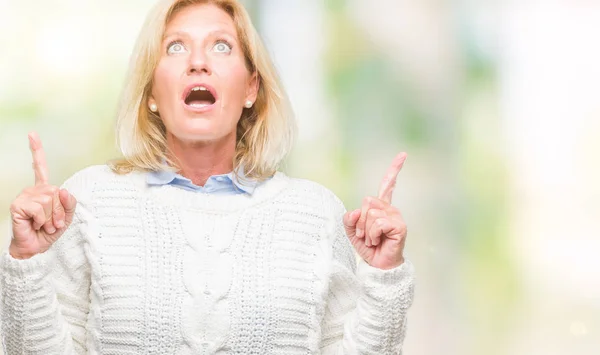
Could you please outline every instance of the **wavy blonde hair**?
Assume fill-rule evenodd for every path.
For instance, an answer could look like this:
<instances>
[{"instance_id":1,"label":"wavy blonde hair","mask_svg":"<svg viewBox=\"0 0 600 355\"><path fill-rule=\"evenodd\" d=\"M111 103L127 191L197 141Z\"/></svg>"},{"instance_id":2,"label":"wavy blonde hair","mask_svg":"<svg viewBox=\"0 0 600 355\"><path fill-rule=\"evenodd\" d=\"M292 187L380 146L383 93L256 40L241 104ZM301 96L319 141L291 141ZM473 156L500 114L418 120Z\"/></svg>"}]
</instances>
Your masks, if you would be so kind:
<instances>
[{"instance_id":1,"label":"wavy blonde hair","mask_svg":"<svg viewBox=\"0 0 600 355\"><path fill-rule=\"evenodd\" d=\"M230 15L234 22L244 55L247 68L251 74L256 73L260 85L256 101L252 108L245 108L237 126L236 148L233 164L236 175L243 166L245 176L260 181L272 176L276 171L280 163L291 150L296 132L296 125L287 95L283 88L276 70L246 10L238 0L161 0L150 12L140 33L130 61L130 65L117 114L117 144L123 157L110 163L112 170L120 174L125 174L135 170L148 171L155 171L163 169L178 170L178 164L167 155L166 128L161 119L149 110L147 103L151 93L154 73L161 56L161 44L165 29L170 20L180 11L189 6L199 4L214 4Z\"/></svg>"}]
</instances>

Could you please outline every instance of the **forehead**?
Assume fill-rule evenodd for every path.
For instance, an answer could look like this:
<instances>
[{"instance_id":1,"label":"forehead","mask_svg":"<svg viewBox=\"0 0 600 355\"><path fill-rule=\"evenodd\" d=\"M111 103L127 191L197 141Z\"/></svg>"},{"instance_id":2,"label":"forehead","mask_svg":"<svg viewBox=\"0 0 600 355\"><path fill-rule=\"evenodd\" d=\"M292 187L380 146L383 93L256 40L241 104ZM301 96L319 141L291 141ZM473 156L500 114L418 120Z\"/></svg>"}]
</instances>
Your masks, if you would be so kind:
<instances>
[{"instance_id":1,"label":"forehead","mask_svg":"<svg viewBox=\"0 0 600 355\"><path fill-rule=\"evenodd\" d=\"M213 31L218 30L229 32L235 36L236 32L235 26L230 15L218 6L211 4L198 4L185 7L176 12L167 24L164 35L168 36L170 32L179 31L194 32L194 30L202 30L204 29Z\"/></svg>"}]
</instances>

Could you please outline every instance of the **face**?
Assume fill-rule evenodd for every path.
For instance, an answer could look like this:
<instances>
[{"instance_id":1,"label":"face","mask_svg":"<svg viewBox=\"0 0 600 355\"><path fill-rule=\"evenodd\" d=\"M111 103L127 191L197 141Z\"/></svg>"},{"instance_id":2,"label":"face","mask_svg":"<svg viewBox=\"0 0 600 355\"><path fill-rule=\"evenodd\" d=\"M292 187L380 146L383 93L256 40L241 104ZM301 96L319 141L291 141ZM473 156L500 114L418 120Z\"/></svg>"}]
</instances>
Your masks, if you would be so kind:
<instances>
[{"instance_id":1,"label":"face","mask_svg":"<svg viewBox=\"0 0 600 355\"><path fill-rule=\"evenodd\" d=\"M256 75L250 73L245 64L245 59L232 18L224 11L214 5L204 4L186 7L178 12L167 25L161 48L162 54L155 72L151 96L148 103L150 107L155 106L166 127L169 136L184 142L202 142L229 139L235 141L236 127L246 104L256 100L258 85Z\"/></svg>"}]
</instances>

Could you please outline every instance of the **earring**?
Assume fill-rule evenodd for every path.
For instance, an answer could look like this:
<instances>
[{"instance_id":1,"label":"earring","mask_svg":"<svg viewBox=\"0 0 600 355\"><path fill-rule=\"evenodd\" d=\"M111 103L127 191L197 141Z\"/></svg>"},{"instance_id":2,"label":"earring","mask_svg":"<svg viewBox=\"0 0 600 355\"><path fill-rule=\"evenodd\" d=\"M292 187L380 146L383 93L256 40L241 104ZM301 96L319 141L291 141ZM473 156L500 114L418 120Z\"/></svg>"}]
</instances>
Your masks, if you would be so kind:
<instances>
[{"instance_id":1,"label":"earring","mask_svg":"<svg viewBox=\"0 0 600 355\"><path fill-rule=\"evenodd\" d=\"M157 112L158 108L156 104L155 103L151 103L149 107L152 112Z\"/></svg>"},{"instance_id":2,"label":"earring","mask_svg":"<svg viewBox=\"0 0 600 355\"><path fill-rule=\"evenodd\" d=\"M249 100L247 100L245 104L246 109L247 108L251 108L253 106L253 102Z\"/></svg>"}]
</instances>

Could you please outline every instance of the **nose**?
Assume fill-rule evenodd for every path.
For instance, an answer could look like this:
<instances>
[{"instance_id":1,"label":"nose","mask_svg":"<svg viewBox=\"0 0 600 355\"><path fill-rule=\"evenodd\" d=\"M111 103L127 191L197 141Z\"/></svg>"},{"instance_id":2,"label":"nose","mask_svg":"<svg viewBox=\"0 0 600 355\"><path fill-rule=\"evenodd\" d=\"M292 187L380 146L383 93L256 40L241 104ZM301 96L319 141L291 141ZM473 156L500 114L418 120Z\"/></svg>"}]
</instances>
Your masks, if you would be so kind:
<instances>
[{"instance_id":1,"label":"nose","mask_svg":"<svg viewBox=\"0 0 600 355\"><path fill-rule=\"evenodd\" d=\"M211 75L211 70L209 65L207 56L200 50L196 50L190 54L187 72L188 75L199 74L203 73Z\"/></svg>"}]
</instances>

